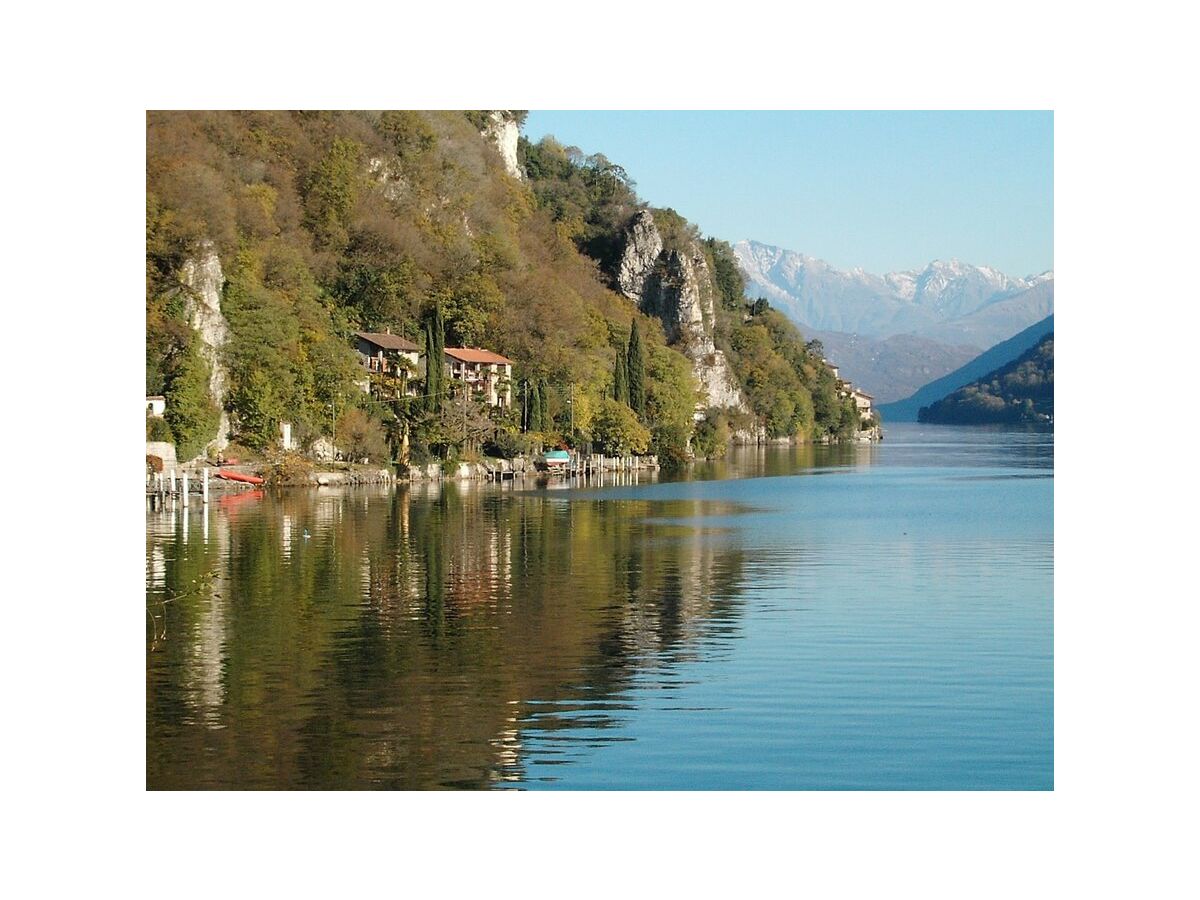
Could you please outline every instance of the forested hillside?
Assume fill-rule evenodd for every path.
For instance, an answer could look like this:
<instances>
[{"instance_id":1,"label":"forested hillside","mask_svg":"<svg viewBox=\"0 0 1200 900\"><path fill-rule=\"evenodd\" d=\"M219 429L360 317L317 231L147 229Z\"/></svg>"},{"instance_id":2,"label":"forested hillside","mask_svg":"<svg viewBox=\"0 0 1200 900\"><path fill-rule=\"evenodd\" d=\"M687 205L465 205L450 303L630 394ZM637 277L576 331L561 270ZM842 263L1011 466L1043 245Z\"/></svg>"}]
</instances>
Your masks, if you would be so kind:
<instances>
[{"instance_id":1,"label":"forested hillside","mask_svg":"<svg viewBox=\"0 0 1200 900\"><path fill-rule=\"evenodd\" d=\"M1027 350L1036 345L1041 338L1054 331L1054 316L1050 315L1014 336L990 348L948 374L925 385L905 399L880 405L879 411L889 422L916 421L919 409L978 379L1016 359Z\"/></svg>"},{"instance_id":2,"label":"forested hillside","mask_svg":"<svg viewBox=\"0 0 1200 900\"><path fill-rule=\"evenodd\" d=\"M625 450L653 450L669 458L681 458L691 436L697 388L688 359L670 346L661 321L613 290L613 271L632 215L643 207L626 172L598 155L588 157L548 140L521 148L528 181L512 177L486 132L490 119L485 112L150 112L147 122L147 394L166 394L167 418L152 425L154 437L176 441L181 458L203 452L224 412L232 438L252 450L274 443L279 421L290 421L304 444L326 434L376 456L410 446L415 458L524 449L528 430L541 442L575 444L614 436ZM772 434L846 434L845 415L828 373L784 319L761 307L753 317L742 307L740 275L726 244L702 242L723 299L715 338L729 353L754 410ZM435 318L444 330L445 346L486 346L513 359L517 398L536 398L539 410L456 410L456 421L486 421L482 428L457 430L448 422L450 398L386 404L371 400L354 383L362 377L349 341L355 330L391 331L422 345ZM192 272L213 258L227 331L218 354L206 356L195 323ZM617 357L626 358L643 388L635 405L617 387ZM699 239L699 232L679 217L660 210L663 231L675 238ZM211 361L222 370L216 401Z\"/></svg>"},{"instance_id":3,"label":"forested hillside","mask_svg":"<svg viewBox=\"0 0 1200 900\"><path fill-rule=\"evenodd\" d=\"M1012 362L955 391L941 400L919 410L919 422L939 424L1006 424L1053 423L1054 378L1053 332L1044 336L1038 343Z\"/></svg>"},{"instance_id":4,"label":"forested hillside","mask_svg":"<svg viewBox=\"0 0 1200 900\"><path fill-rule=\"evenodd\" d=\"M839 396L837 380L823 360L819 343L809 347L795 325L763 299L748 304L745 298L745 281L732 248L727 242L702 235L698 228L671 209L648 209L662 244L660 263L651 269L647 281L659 280L659 291L622 288L631 243L638 237L630 219L646 206L638 199L628 173L601 155L585 156L576 148L566 148L550 137L535 144L521 140L520 157L540 207L551 213L560 232L573 240L580 251L595 261L607 283L639 298L645 309L658 308L691 270L682 272L670 266L669 258L693 256L705 272L715 295L711 321L705 323L715 348L727 357L745 400L741 407L712 408L698 431L701 451L711 452L729 432L754 427L767 437L846 438L859 428L859 417L852 403Z\"/></svg>"}]
</instances>

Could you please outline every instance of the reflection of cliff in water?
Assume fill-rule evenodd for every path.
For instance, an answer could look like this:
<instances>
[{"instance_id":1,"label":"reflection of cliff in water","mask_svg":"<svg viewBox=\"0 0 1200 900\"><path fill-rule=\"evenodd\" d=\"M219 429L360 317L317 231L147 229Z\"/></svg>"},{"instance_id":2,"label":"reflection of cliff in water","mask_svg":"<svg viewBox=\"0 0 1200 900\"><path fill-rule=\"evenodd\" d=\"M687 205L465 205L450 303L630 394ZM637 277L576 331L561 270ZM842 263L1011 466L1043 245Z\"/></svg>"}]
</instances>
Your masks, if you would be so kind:
<instances>
[{"instance_id":1,"label":"reflection of cliff in water","mask_svg":"<svg viewBox=\"0 0 1200 900\"><path fill-rule=\"evenodd\" d=\"M446 487L425 497L386 490L314 491L267 498L226 523L221 541L204 544L151 530L149 552L184 561L164 573L168 584L214 566L223 582L220 606L205 597L186 600L169 609L171 637L148 657L148 781L150 786L479 787L522 778L527 742L537 739L539 758L600 744L620 721L624 695L636 679L665 678L703 642L708 653L736 632L737 601L745 559L733 533L703 525L706 516L736 513L737 507L696 501L604 500L582 495L480 491ZM202 697L202 715L181 697ZM206 665L197 666L196 647L207 653Z\"/></svg>"}]
</instances>

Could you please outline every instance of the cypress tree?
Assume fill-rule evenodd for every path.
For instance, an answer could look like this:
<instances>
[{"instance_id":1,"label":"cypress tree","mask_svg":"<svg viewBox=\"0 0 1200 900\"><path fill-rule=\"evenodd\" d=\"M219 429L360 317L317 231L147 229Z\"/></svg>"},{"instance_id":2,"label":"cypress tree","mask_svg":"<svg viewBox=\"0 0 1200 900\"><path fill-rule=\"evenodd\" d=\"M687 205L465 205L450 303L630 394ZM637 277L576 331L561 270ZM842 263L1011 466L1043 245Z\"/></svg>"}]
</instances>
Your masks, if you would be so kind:
<instances>
[{"instance_id":1,"label":"cypress tree","mask_svg":"<svg viewBox=\"0 0 1200 900\"><path fill-rule=\"evenodd\" d=\"M521 405L521 415L520 419L522 432L526 432L530 430L530 411L529 382L527 378L521 381L520 401Z\"/></svg>"},{"instance_id":2,"label":"cypress tree","mask_svg":"<svg viewBox=\"0 0 1200 900\"><path fill-rule=\"evenodd\" d=\"M427 319L425 323L425 344L426 366L425 393L424 407L427 412L434 413L438 408L438 395L440 391L440 382L441 368L435 362L439 357L437 353L433 319Z\"/></svg>"},{"instance_id":3,"label":"cypress tree","mask_svg":"<svg viewBox=\"0 0 1200 900\"><path fill-rule=\"evenodd\" d=\"M628 405L629 401L629 392L627 372L627 364L625 356L625 348L621 347L616 353L614 365L613 386L613 400Z\"/></svg>"},{"instance_id":4,"label":"cypress tree","mask_svg":"<svg viewBox=\"0 0 1200 900\"><path fill-rule=\"evenodd\" d=\"M444 399L442 395L446 392L447 384L445 374L445 359L444 355L445 345L445 330L441 307L435 306L433 327L438 375L438 395L435 399L437 409L441 408Z\"/></svg>"},{"instance_id":5,"label":"cypress tree","mask_svg":"<svg viewBox=\"0 0 1200 900\"><path fill-rule=\"evenodd\" d=\"M445 340L444 323L439 305L427 320L425 332L426 338L426 409L432 413L437 413L442 408L446 386L444 359Z\"/></svg>"},{"instance_id":6,"label":"cypress tree","mask_svg":"<svg viewBox=\"0 0 1200 900\"><path fill-rule=\"evenodd\" d=\"M445 346L445 328L443 316L440 305L435 307L434 318L434 335L439 356L440 361L443 357Z\"/></svg>"},{"instance_id":7,"label":"cypress tree","mask_svg":"<svg viewBox=\"0 0 1200 900\"><path fill-rule=\"evenodd\" d=\"M540 381L533 381L530 386L530 391L529 430L540 432L542 429L542 398L540 388Z\"/></svg>"},{"instance_id":8,"label":"cypress tree","mask_svg":"<svg viewBox=\"0 0 1200 900\"><path fill-rule=\"evenodd\" d=\"M644 417L646 397L645 388L645 362L638 324L636 317L632 322L627 352L627 375L629 399L629 405L640 417Z\"/></svg>"}]
</instances>

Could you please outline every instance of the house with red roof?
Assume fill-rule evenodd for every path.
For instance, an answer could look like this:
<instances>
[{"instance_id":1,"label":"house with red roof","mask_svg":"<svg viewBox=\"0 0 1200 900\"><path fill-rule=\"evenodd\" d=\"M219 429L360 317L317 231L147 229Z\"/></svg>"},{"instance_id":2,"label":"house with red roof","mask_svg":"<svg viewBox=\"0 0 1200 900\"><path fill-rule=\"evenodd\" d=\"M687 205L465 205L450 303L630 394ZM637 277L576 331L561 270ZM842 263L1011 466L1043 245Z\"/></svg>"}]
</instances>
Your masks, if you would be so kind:
<instances>
[{"instance_id":1,"label":"house with red roof","mask_svg":"<svg viewBox=\"0 0 1200 900\"><path fill-rule=\"evenodd\" d=\"M511 382L513 361L499 354L478 348L445 348L444 355L451 379L467 386L469 396L495 407L506 408L511 406L512 391Z\"/></svg>"}]
</instances>

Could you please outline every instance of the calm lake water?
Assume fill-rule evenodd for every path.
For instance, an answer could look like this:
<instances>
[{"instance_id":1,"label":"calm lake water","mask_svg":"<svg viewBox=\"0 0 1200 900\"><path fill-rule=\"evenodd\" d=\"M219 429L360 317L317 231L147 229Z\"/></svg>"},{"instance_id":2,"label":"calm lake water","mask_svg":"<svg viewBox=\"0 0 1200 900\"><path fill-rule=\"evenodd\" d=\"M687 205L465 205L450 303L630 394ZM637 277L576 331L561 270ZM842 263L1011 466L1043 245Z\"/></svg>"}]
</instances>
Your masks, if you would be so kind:
<instances>
[{"instance_id":1,"label":"calm lake water","mask_svg":"<svg viewBox=\"0 0 1200 900\"><path fill-rule=\"evenodd\" d=\"M320 489L228 497L203 508L147 514L147 783L150 788L898 789L1052 789L1053 780L1053 437L1045 433L893 424L878 446L745 449L721 463L700 465L684 480L570 489L518 489L485 485Z\"/></svg>"}]
</instances>

